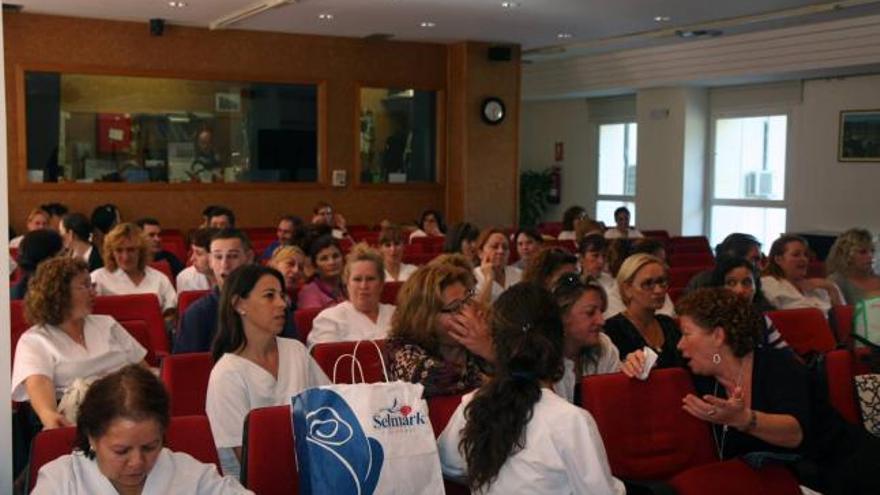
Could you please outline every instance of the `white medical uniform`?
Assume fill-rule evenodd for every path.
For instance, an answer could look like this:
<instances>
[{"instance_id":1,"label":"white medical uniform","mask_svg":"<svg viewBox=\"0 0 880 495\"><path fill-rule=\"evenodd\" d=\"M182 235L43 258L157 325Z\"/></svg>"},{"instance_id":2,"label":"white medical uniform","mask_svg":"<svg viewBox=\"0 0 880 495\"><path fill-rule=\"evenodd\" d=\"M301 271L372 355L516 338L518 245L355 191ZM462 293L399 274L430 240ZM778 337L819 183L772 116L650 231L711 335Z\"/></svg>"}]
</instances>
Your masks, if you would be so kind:
<instances>
[{"instance_id":1,"label":"white medical uniform","mask_svg":"<svg viewBox=\"0 0 880 495\"><path fill-rule=\"evenodd\" d=\"M16 349L12 377L12 401L29 401L24 381L29 377L35 375L44 375L52 380L56 391L56 397L61 397L66 389L78 378L100 377L117 370L129 364L138 363L143 360L147 352L119 323L110 316L104 315L90 315L85 318L84 331L85 347L77 343L59 328L51 325L40 325L31 327L20 337Z\"/></svg>"},{"instance_id":2,"label":"white medical uniform","mask_svg":"<svg viewBox=\"0 0 880 495\"><path fill-rule=\"evenodd\" d=\"M620 362L619 351L609 337L603 333L599 333L599 343L596 350L596 361L590 361L586 364L583 376L614 373L619 371L620 367ZM565 398L568 402L573 403L575 389L579 384L575 370L575 361L564 357L564 373L562 377L554 386L554 391L561 397Z\"/></svg>"},{"instance_id":3,"label":"white medical uniform","mask_svg":"<svg viewBox=\"0 0 880 495\"><path fill-rule=\"evenodd\" d=\"M349 300L321 311L313 321L312 328L308 335L307 342L309 348L319 343L385 339L391 326L391 319L395 310L395 305L379 304L378 319L374 322L364 314L357 310Z\"/></svg>"},{"instance_id":4,"label":"white medical uniform","mask_svg":"<svg viewBox=\"0 0 880 495\"><path fill-rule=\"evenodd\" d=\"M776 309L811 308L809 307L820 309L826 317L832 305L831 297L825 289L813 289L801 293L792 283L785 279L778 279L772 276L763 276L761 280L762 292L769 303ZM835 289L840 294L840 290L835 285ZM842 295L839 296L843 299Z\"/></svg>"},{"instance_id":5,"label":"white medical uniform","mask_svg":"<svg viewBox=\"0 0 880 495\"><path fill-rule=\"evenodd\" d=\"M278 376L277 380L266 370L250 360L231 353L224 354L211 370L206 397L206 411L216 445L221 458L223 473L237 477L239 467L234 455L230 457L230 448L242 446L243 425L247 413L256 408L290 404L291 397L307 388L329 384L330 380L308 353L304 345L296 340L278 337L276 341L278 348Z\"/></svg>"},{"instance_id":6,"label":"white medical uniform","mask_svg":"<svg viewBox=\"0 0 880 495\"><path fill-rule=\"evenodd\" d=\"M501 468L495 481L481 493L485 495L500 494L583 494L598 495L625 494L624 484L612 476L602 440L594 421L588 412L567 402L548 389L542 389L541 399L534 405L533 415L526 427L524 449L510 456ZM462 480L466 473L466 463L459 450L460 434L466 423L464 416L464 407L474 397L472 392L464 396L438 441L441 464L444 475Z\"/></svg>"},{"instance_id":7,"label":"white medical uniform","mask_svg":"<svg viewBox=\"0 0 880 495\"><path fill-rule=\"evenodd\" d=\"M514 266L509 265L505 267L505 285L503 286L496 280L493 281L491 289L491 301L493 302L508 288L521 281L522 271ZM479 266L473 269L476 280L476 293L481 294L487 282Z\"/></svg>"},{"instance_id":8,"label":"white medical uniform","mask_svg":"<svg viewBox=\"0 0 880 495\"><path fill-rule=\"evenodd\" d=\"M90 273L92 281L96 286L97 295L119 295L153 293L159 297L160 305L163 311L175 308L177 304L177 294L167 276L164 273L145 265L145 278L136 286L126 273L120 268L111 273L105 266Z\"/></svg>"},{"instance_id":9,"label":"white medical uniform","mask_svg":"<svg viewBox=\"0 0 880 495\"><path fill-rule=\"evenodd\" d=\"M385 282L402 282L406 281L409 277L417 271L418 267L414 265L402 263L401 262L398 278L395 279L386 269L385 272Z\"/></svg>"},{"instance_id":10,"label":"white medical uniform","mask_svg":"<svg viewBox=\"0 0 880 495\"><path fill-rule=\"evenodd\" d=\"M607 239L615 239L624 237L616 227L613 227L605 231L604 236ZM643 238L644 236L640 231L630 226L626 238L634 239L637 238Z\"/></svg>"},{"instance_id":11,"label":"white medical uniform","mask_svg":"<svg viewBox=\"0 0 880 495\"><path fill-rule=\"evenodd\" d=\"M163 448L147 477L141 495L169 495L174 494L185 495L253 494L242 486L236 479L229 476L221 477L214 465L202 463L186 453L176 452ZM32 495L53 495L57 494L80 495L111 494L118 493L109 480L101 473L95 460L90 460L82 452L76 451L74 453L60 457L45 465L40 470Z\"/></svg>"},{"instance_id":12,"label":"white medical uniform","mask_svg":"<svg viewBox=\"0 0 880 495\"><path fill-rule=\"evenodd\" d=\"M212 287L210 282L207 276L197 271L194 266L190 266L179 272L176 278L176 286L178 295L182 292L189 291L210 290Z\"/></svg>"}]
</instances>

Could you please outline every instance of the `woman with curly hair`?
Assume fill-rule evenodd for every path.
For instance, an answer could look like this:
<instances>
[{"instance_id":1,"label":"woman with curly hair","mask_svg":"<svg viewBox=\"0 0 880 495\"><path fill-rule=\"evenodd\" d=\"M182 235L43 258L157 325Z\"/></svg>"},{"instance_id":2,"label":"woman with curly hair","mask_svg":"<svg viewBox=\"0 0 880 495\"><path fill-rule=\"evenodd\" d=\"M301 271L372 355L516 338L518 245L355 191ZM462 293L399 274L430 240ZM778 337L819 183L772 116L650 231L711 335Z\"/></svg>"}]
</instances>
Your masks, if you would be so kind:
<instances>
[{"instance_id":1,"label":"woman with curly hair","mask_svg":"<svg viewBox=\"0 0 880 495\"><path fill-rule=\"evenodd\" d=\"M572 254L566 250L556 247L546 247L538 250L526 266L523 272L521 281L535 283L543 287L548 290L552 290L556 285L557 281L566 274L578 272L578 259Z\"/></svg>"},{"instance_id":2,"label":"woman with curly hair","mask_svg":"<svg viewBox=\"0 0 880 495\"><path fill-rule=\"evenodd\" d=\"M594 421L587 411L571 404L553 392L553 385L561 378L564 346L563 326L556 303L546 290L535 284L521 282L502 294L494 305L491 316L494 350L497 357L494 377L477 391L465 395L438 441L444 475L465 480L472 491L484 494L522 493L524 487L534 494L625 494L624 484L612 476L602 440Z\"/></svg>"},{"instance_id":3,"label":"woman with curly hair","mask_svg":"<svg viewBox=\"0 0 880 495\"><path fill-rule=\"evenodd\" d=\"M467 262L461 255L445 255L418 269L402 286L398 295L398 305L393 317L386 350L390 379L423 384L425 397L463 393L482 384L486 363L494 360L490 335L480 306L474 299L474 278Z\"/></svg>"},{"instance_id":4,"label":"woman with curly hair","mask_svg":"<svg viewBox=\"0 0 880 495\"><path fill-rule=\"evenodd\" d=\"M84 380L99 377L132 363L143 363L147 351L111 316L91 314L95 293L84 261L70 258L54 258L41 264L32 280L25 302L25 316L32 325L19 339L15 353L12 377L12 399L18 401L29 400L44 429L48 429L71 425L76 411L60 411L58 401L79 379Z\"/></svg>"},{"instance_id":5,"label":"woman with curly hair","mask_svg":"<svg viewBox=\"0 0 880 495\"><path fill-rule=\"evenodd\" d=\"M874 271L873 264L875 255L873 241L870 232L864 229L855 228L845 232L838 237L832 247L826 260L826 270L829 275L828 278L840 288L846 301L852 304L864 299L880 295L880 276Z\"/></svg>"},{"instance_id":6,"label":"woman with curly hair","mask_svg":"<svg viewBox=\"0 0 880 495\"><path fill-rule=\"evenodd\" d=\"M164 314L168 317L173 317L177 304L177 295L171 282L166 275L148 265L151 259L149 243L139 227L131 223L124 223L116 226L106 235L102 252L105 266L92 272L91 277L98 295L117 295L150 293L157 295Z\"/></svg>"}]
</instances>

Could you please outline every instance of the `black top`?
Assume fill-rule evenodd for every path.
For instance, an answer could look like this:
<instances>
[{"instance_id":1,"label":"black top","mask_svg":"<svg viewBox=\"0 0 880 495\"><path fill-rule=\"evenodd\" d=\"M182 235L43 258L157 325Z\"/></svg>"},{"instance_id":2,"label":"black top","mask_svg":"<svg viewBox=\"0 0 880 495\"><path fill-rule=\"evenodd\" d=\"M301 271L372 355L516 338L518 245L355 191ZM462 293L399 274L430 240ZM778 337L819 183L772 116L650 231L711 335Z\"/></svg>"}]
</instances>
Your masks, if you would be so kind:
<instances>
[{"instance_id":1,"label":"black top","mask_svg":"<svg viewBox=\"0 0 880 495\"><path fill-rule=\"evenodd\" d=\"M91 272L100 268L104 266L103 260L101 254L97 248L97 247L93 245L87 261L89 270Z\"/></svg>"},{"instance_id":2,"label":"black top","mask_svg":"<svg viewBox=\"0 0 880 495\"><path fill-rule=\"evenodd\" d=\"M604 330L618 349L621 359L625 360L627 355L648 345L638 330L624 314L620 313L605 321ZM658 354L658 359L654 368L661 368L683 366L684 362L676 347L681 337L681 333L675 321L671 318L662 314L655 314L655 318L660 325L664 336L664 341L662 349L654 349Z\"/></svg>"},{"instance_id":3,"label":"black top","mask_svg":"<svg viewBox=\"0 0 880 495\"><path fill-rule=\"evenodd\" d=\"M808 437L810 420L811 397L809 376L806 368L788 352L776 349L758 348L754 352L751 386L751 409L758 412L772 414L785 414L793 416L801 426L804 440ZM771 444L730 427L725 434L721 425L713 425L713 431L717 448L723 451L723 459L741 456L751 452L799 453L801 448L789 449ZM722 398L727 398L726 389L713 378L704 376L694 376L694 383L698 395L715 395Z\"/></svg>"},{"instance_id":4,"label":"black top","mask_svg":"<svg viewBox=\"0 0 880 495\"><path fill-rule=\"evenodd\" d=\"M183 264L174 254L166 250L162 250L154 254L153 261L166 261L169 265L171 269L173 278L176 278L179 273L185 268Z\"/></svg>"}]
</instances>

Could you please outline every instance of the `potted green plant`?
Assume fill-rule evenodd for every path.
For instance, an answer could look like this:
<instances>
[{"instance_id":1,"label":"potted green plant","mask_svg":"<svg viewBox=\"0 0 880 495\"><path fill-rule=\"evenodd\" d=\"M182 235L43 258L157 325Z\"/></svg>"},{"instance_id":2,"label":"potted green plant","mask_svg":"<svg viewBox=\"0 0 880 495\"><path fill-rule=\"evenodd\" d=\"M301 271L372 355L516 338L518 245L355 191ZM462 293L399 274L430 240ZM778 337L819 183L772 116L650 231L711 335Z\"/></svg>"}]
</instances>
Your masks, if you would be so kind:
<instances>
[{"instance_id":1,"label":"potted green plant","mask_svg":"<svg viewBox=\"0 0 880 495\"><path fill-rule=\"evenodd\" d=\"M542 171L535 171L531 170L523 171L520 176L519 215L519 225L522 227L532 227L537 225L540 221L542 216L548 205L548 196L552 185L550 175L550 169Z\"/></svg>"}]
</instances>

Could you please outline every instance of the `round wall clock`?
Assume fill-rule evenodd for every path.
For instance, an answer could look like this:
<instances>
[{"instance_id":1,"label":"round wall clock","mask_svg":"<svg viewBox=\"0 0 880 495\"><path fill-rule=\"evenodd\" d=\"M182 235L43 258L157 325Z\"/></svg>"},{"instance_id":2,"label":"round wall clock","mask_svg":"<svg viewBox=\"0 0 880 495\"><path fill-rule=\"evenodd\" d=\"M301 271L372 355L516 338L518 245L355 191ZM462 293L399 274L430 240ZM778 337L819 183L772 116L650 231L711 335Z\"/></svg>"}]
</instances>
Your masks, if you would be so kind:
<instances>
[{"instance_id":1,"label":"round wall clock","mask_svg":"<svg viewBox=\"0 0 880 495\"><path fill-rule=\"evenodd\" d=\"M484 99L481 106L481 116L484 122L491 125L496 125L501 123L504 119L506 115L506 110L504 104L501 99L494 97Z\"/></svg>"}]
</instances>

